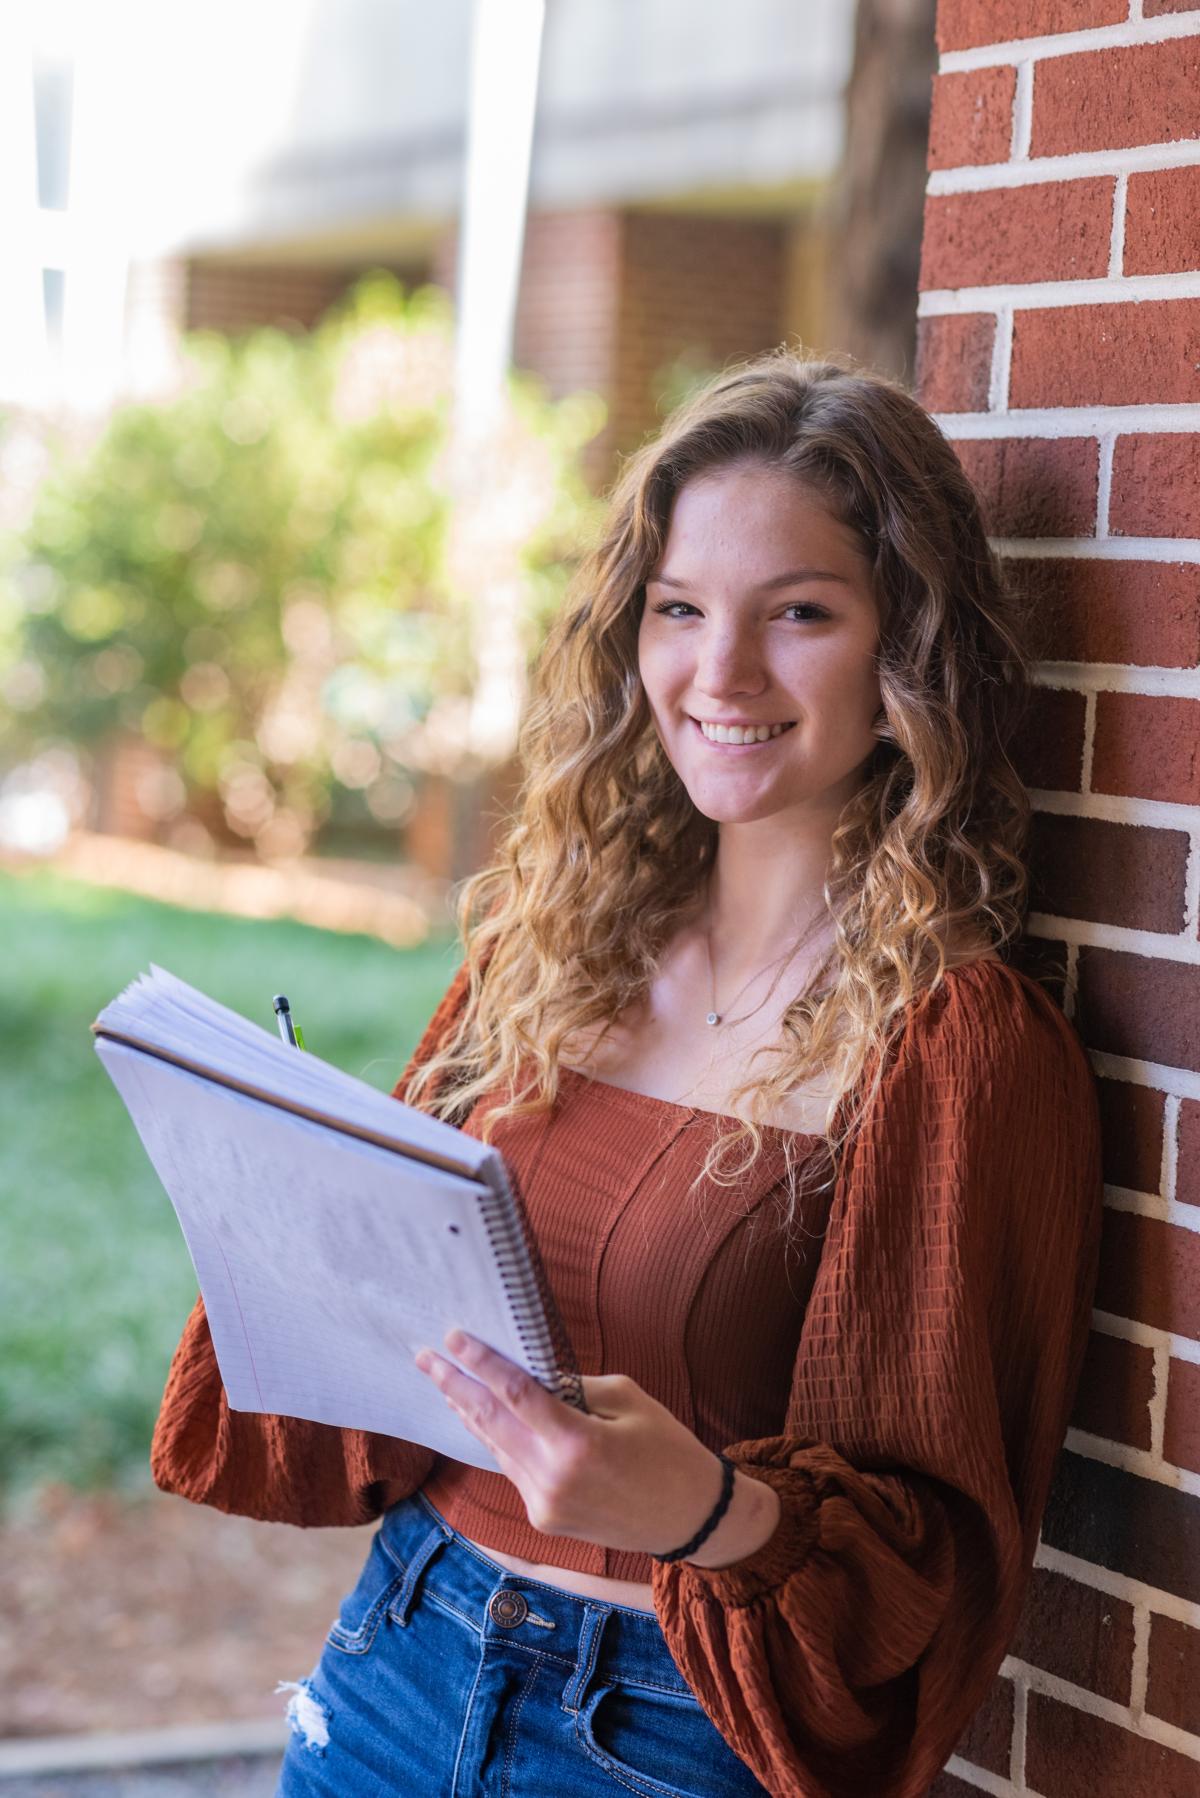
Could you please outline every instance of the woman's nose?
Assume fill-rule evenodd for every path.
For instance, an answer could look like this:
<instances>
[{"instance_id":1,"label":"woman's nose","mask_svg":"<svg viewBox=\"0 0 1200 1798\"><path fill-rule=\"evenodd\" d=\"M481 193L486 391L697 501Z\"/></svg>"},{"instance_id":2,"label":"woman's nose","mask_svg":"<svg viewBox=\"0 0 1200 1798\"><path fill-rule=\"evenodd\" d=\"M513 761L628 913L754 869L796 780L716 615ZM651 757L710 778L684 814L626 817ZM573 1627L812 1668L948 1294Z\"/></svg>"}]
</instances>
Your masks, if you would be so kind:
<instances>
[{"instance_id":1,"label":"woman's nose","mask_svg":"<svg viewBox=\"0 0 1200 1798\"><path fill-rule=\"evenodd\" d=\"M755 690L763 684L764 672L761 654L752 637L744 633L725 632L708 637L700 647L697 656L696 685L709 694L718 694L728 690Z\"/></svg>"}]
</instances>

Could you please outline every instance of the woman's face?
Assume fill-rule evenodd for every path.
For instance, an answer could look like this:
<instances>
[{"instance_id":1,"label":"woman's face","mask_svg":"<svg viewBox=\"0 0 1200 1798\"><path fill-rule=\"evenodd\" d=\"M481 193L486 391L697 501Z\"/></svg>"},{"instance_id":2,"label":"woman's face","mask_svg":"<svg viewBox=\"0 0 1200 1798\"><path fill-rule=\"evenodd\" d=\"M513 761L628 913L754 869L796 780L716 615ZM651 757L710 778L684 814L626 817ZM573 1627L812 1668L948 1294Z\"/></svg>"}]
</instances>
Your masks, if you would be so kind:
<instances>
[{"instance_id":1,"label":"woman's face","mask_svg":"<svg viewBox=\"0 0 1200 1798\"><path fill-rule=\"evenodd\" d=\"M862 765L878 742L870 729L882 705L875 667L880 625L867 562L853 534L836 520L816 493L785 473L743 462L692 478L675 497L664 552L649 576L638 642L639 669L660 741L699 812L722 823L751 822L792 809L839 809L860 783ZM741 742L742 729L716 731L718 726L785 728L764 741Z\"/></svg>"}]
</instances>

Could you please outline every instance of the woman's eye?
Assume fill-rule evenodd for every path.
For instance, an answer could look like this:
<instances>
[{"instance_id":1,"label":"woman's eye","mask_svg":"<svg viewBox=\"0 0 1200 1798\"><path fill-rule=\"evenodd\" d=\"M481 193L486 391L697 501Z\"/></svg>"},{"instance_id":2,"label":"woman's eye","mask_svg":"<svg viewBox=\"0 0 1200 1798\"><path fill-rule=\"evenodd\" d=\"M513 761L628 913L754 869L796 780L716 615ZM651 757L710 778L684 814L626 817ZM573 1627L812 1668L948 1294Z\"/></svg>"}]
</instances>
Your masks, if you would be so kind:
<instances>
[{"instance_id":1,"label":"woman's eye","mask_svg":"<svg viewBox=\"0 0 1200 1798\"><path fill-rule=\"evenodd\" d=\"M829 614L824 608L810 602L794 602L785 609L789 612L801 612L807 614L811 619L820 620L828 618ZM652 608L655 613L664 614L675 612L679 607L690 612L696 609L688 602L674 601L659 603Z\"/></svg>"}]
</instances>

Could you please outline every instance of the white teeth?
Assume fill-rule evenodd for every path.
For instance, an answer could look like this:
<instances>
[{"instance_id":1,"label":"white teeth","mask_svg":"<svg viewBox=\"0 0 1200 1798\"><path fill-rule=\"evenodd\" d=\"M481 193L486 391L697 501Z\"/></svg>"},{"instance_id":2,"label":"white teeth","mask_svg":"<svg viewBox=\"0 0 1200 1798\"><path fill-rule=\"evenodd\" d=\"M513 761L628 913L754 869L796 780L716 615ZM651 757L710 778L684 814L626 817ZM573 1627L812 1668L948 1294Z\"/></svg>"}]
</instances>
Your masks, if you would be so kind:
<instances>
[{"instance_id":1,"label":"white teeth","mask_svg":"<svg viewBox=\"0 0 1200 1798\"><path fill-rule=\"evenodd\" d=\"M721 743L738 744L762 742L779 735L791 727L792 722L750 727L712 725L697 720L703 733L708 740Z\"/></svg>"}]
</instances>

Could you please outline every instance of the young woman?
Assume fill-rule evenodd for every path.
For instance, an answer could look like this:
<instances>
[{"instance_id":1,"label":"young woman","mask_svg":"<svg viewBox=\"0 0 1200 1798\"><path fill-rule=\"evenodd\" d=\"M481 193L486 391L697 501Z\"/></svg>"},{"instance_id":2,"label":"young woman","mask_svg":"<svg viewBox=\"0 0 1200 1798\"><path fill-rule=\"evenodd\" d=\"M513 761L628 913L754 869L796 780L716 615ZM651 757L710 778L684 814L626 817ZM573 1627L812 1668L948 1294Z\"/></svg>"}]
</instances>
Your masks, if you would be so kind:
<instances>
[{"instance_id":1,"label":"young woman","mask_svg":"<svg viewBox=\"0 0 1200 1798\"><path fill-rule=\"evenodd\" d=\"M986 1694L1014 1632L1085 1346L1096 1274L1102 1186L1096 1089L1079 1039L1047 991L1010 961L1026 907L1028 800L1006 751L1027 690L1028 652L967 481L937 426L898 385L841 364L777 352L714 378L622 470L605 528L541 654L521 736L525 783L495 862L459 890L465 959L394 1091L500 1147L516 1174L553 1302L582 1374L586 1411L568 1407L487 1345L449 1335L418 1362L504 1471L484 1472L403 1440L228 1409L199 1299L173 1361L151 1454L158 1485L221 1509L312 1526L383 1521L309 1678L286 1683L292 1727L279 1794L600 1794L919 1798Z\"/></svg>"}]
</instances>

